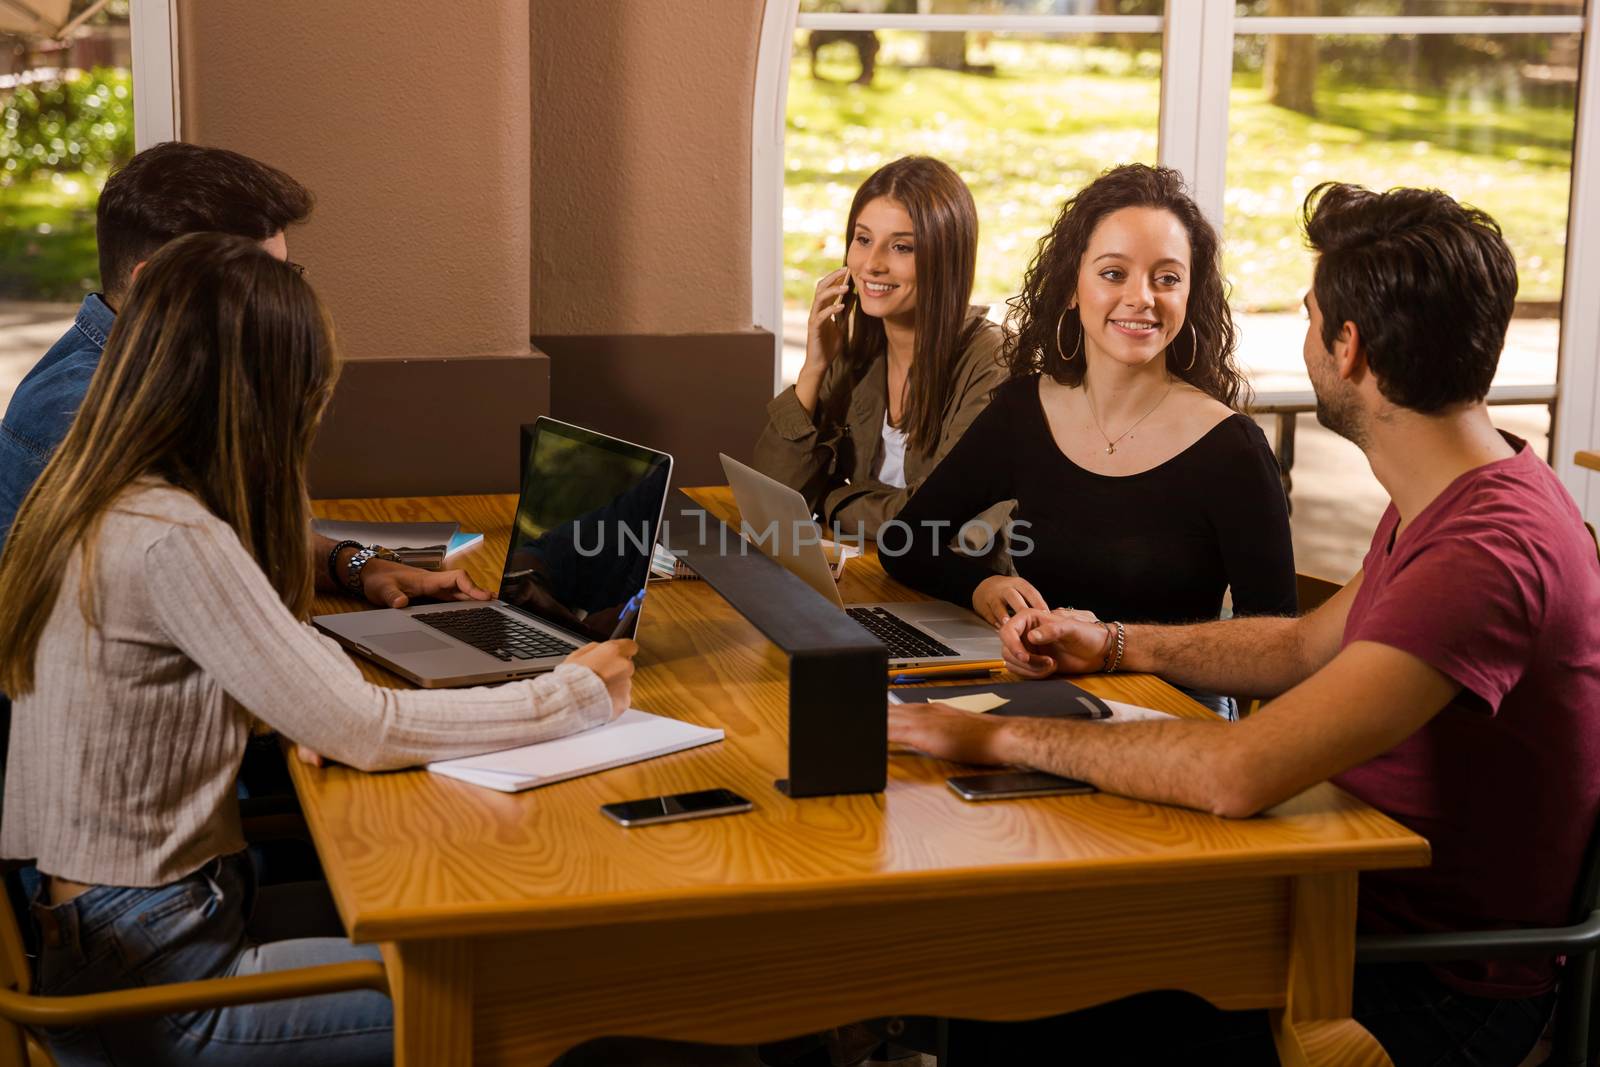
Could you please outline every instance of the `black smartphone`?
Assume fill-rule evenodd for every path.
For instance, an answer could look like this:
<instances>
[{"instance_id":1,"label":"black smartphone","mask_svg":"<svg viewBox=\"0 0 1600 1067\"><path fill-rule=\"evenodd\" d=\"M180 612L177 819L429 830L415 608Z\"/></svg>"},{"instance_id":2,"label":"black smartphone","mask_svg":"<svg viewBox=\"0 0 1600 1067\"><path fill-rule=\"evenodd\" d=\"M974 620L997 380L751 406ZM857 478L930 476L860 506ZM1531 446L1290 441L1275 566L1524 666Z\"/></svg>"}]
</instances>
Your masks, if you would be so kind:
<instances>
[{"instance_id":1,"label":"black smartphone","mask_svg":"<svg viewBox=\"0 0 1600 1067\"><path fill-rule=\"evenodd\" d=\"M947 779L947 785L965 800L974 801L1040 796L1078 794L1096 792L1095 787L1085 781L1038 772L1002 772L952 777Z\"/></svg>"},{"instance_id":2,"label":"black smartphone","mask_svg":"<svg viewBox=\"0 0 1600 1067\"><path fill-rule=\"evenodd\" d=\"M740 795L724 788L719 788L602 805L600 811L621 825L627 827L747 812L753 808L752 802Z\"/></svg>"}]
</instances>

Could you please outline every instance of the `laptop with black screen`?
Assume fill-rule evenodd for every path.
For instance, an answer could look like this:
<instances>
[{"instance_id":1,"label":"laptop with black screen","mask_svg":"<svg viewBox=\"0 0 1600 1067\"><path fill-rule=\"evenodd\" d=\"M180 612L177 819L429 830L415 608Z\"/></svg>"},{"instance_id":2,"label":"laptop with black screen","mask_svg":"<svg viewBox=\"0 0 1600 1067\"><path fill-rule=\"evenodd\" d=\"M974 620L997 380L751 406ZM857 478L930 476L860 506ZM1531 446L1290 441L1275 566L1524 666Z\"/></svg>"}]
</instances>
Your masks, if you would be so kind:
<instances>
[{"instance_id":1,"label":"laptop with black screen","mask_svg":"<svg viewBox=\"0 0 1600 1067\"><path fill-rule=\"evenodd\" d=\"M424 687L454 687L512 680L551 670L570 652L588 642L635 635L645 595L651 557L659 530L672 467L670 455L542 416L536 421L496 601L455 602L317 616L311 622L344 645Z\"/></svg>"}]
</instances>

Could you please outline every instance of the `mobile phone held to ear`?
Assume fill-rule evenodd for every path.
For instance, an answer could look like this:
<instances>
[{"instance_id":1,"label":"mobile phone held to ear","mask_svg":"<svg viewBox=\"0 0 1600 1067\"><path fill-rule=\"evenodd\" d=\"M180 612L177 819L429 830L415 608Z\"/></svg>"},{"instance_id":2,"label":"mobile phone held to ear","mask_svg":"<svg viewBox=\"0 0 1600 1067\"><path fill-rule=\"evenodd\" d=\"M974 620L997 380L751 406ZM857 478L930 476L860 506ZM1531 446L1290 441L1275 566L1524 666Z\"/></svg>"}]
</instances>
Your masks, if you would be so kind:
<instances>
[{"instance_id":1,"label":"mobile phone held to ear","mask_svg":"<svg viewBox=\"0 0 1600 1067\"><path fill-rule=\"evenodd\" d=\"M602 805L600 811L624 827L636 827L659 823L740 813L752 810L753 803L742 796L727 789L719 788Z\"/></svg>"},{"instance_id":2,"label":"mobile phone held to ear","mask_svg":"<svg viewBox=\"0 0 1600 1067\"><path fill-rule=\"evenodd\" d=\"M1029 797L1091 793L1097 791L1090 783L1040 772L1003 772L951 777L946 784L964 800L975 801Z\"/></svg>"}]
</instances>

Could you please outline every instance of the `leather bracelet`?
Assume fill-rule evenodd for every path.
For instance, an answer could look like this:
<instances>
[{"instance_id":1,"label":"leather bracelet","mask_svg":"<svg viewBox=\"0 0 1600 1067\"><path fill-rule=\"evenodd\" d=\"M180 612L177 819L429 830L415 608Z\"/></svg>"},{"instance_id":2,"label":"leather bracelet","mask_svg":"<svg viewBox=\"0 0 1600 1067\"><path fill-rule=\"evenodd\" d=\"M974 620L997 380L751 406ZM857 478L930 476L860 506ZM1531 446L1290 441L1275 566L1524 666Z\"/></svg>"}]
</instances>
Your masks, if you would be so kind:
<instances>
[{"instance_id":1,"label":"leather bracelet","mask_svg":"<svg viewBox=\"0 0 1600 1067\"><path fill-rule=\"evenodd\" d=\"M330 580L336 588L343 588L344 584L338 573L337 563L339 554L346 548L353 548L358 550L362 547L359 541L347 539L340 541L334 545L327 558L327 572Z\"/></svg>"},{"instance_id":2,"label":"leather bracelet","mask_svg":"<svg viewBox=\"0 0 1600 1067\"><path fill-rule=\"evenodd\" d=\"M1125 629L1120 620L1108 623L1102 623L1107 627L1108 636L1112 636L1102 668L1102 672L1108 674L1115 673L1118 669L1125 650Z\"/></svg>"}]
</instances>

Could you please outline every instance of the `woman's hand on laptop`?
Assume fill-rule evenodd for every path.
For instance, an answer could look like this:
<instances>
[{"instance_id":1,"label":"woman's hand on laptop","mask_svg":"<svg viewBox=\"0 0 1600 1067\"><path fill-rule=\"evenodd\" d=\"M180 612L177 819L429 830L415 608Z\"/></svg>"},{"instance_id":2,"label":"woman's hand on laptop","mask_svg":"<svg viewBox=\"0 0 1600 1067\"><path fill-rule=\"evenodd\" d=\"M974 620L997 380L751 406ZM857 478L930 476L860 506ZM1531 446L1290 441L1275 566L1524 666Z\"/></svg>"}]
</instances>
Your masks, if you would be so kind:
<instances>
[{"instance_id":1,"label":"woman's hand on laptop","mask_svg":"<svg viewBox=\"0 0 1600 1067\"><path fill-rule=\"evenodd\" d=\"M421 569L386 560L372 559L363 568L361 576L363 593L370 602L381 607L404 608L417 596L443 601L489 600L493 595L476 586L463 570L434 571Z\"/></svg>"},{"instance_id":2,"label":"woman's hand on laptop","mask_svg":"<svg viewBox=\"0 0 1600 1067\"><path fill-rule=\"evenodd\" d=\"M984 579L973 592L972 601L975 612L992 625L1000 627L1011 617L1030 608L1047 610L1048 606L1039 592L1032 584L1018 576L997 574Z\"/></svg>"},{"instance_id":3,"label":"woman's hand on laptop","mask_svg":"<svg viewBox=\"0 0 1600 1067\"><path fill-rule=\"evenodd\" d=\"M1003 656L1008 668L1024 678L1042 678L1057 673L1080 674L1102 670L1110 636L1107 626L1099 622L1092 612L1061 609L1052 612L1031 608L1015 615L1000 627Z\"/></svg>"},{"instance_id":4,"label":"woman's hand on laptop","mask_svg":"<svg viewBox=\"0 0 1600 1067\"><path fill-rule=\"evenodd\" d=\"M563 662L586 667L595 673L605 685L612 701L614 718L621 715L630 706L632 677L634 669L633 658L639 649L637 643L627 638L585 645L569 655Z\"/></svg>"}]
</instances>

